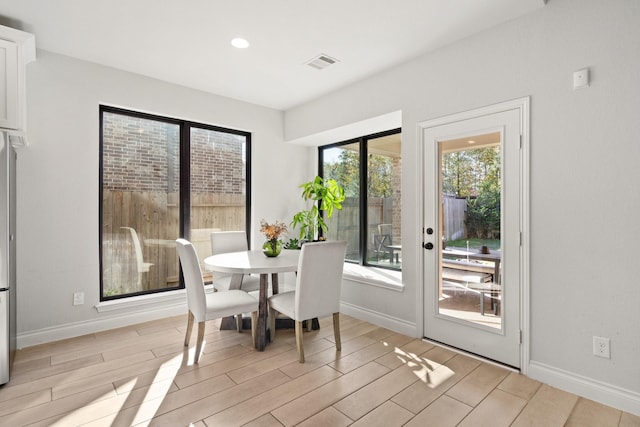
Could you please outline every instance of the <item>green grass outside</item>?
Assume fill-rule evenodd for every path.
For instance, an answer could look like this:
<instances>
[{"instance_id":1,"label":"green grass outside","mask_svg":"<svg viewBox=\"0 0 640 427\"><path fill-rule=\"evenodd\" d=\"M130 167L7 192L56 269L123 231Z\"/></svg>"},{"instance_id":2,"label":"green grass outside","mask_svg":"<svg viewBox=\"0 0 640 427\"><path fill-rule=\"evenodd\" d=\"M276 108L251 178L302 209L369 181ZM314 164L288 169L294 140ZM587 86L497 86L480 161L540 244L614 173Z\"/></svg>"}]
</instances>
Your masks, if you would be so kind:
<instances>
[{"instance_id":1,"label":"green grass outside","mask_svg":"<svg viewBox=\"0 0 640 427\"><path fill-rule=\"evenodd\" d=\"M467 239L463 239L453 240L446 241L446 246L449 247L467 248L467 241L468 241L470 249L475 249L479 250L482 246L486 246L492 250L496 250L500 249L500 245L501 241L497 239L486 239L471 238Z\"/></svg>"}]
</instances>

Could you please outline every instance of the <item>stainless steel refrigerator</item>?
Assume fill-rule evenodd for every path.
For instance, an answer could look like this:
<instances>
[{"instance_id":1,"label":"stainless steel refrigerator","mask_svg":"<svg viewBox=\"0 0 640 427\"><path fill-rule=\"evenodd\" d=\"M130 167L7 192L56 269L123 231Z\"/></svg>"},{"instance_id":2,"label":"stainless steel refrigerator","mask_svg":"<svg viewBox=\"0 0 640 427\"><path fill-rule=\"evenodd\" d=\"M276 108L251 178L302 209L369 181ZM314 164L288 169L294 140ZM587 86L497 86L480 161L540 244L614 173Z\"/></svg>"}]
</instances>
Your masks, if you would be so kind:
<instances>
[{"instance_id":1,"label":"stainless steel refrigerator","mask_svg":"<svg viewBox=\"0 0 640 427\"><path fill-rule=\"evenodd\" d=\"M16 347L16 162L17 156L16 152L10 143L8 134L0 129L0 385L9 382L10 371Z\"/></svg>"}]
</instances>

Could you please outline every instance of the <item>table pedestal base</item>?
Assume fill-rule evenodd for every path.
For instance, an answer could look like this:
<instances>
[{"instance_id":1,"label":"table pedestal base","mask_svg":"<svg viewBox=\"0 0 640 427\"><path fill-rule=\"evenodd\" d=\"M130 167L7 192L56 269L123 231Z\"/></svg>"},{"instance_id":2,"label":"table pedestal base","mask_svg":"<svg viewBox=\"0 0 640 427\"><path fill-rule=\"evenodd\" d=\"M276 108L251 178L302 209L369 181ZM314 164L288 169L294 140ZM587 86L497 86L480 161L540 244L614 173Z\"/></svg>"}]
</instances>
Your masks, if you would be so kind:
<instances>
[{"instance_id":1,"label":"table pedestal base","mask_svg":"<svg viewBox=\"0 0 640 427\"><path fill-rule=\"evenodd\" d=\"M295 329L295 323L292 319L286 318L276 318L276 329ZM236 330L236 321L234 317L227 317L222 319L220 330ZM243 317L243 321L242 326L243 330L251 330L251 317ZM312 330L320 330L319 320L315 317L312 321Z\"/></svg>"}]
</instances>

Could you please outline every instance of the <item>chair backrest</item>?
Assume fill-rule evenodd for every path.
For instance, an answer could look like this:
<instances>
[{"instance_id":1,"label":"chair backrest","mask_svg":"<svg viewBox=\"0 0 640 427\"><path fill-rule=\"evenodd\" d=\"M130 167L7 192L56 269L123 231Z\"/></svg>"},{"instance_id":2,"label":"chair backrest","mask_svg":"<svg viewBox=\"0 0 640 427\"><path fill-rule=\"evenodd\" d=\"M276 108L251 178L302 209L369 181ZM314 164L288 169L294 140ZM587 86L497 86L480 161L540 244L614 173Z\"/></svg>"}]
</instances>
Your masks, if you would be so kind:
<instances>
[{"instance_id":1,"label":"chair backrest","mask_svg":"<svg viewBox=\"0 0 640 427\"><path fill-rule=\"evenodd\" d=\"M129 231L131 237L133 242L136 259L138 270L138 272L148 271L148 269L145 269L141 244L137 233L135 229L130 227L120 227Z\"/></svg>"},{"instance_id":2,"label":"chair backrest","mask_svg":"<svg viewBox=\"0 0 640 427\"><path fill-rule=\"evenodd\" d=\"M379 234L384 235L391 235L392 233L392 224L379 224L378 226Z\"/></svg>"},{"instance_id":3,"label":"chair backrest","mask_svg":"<svg viewBox=\"0 0 640 427\"><path fill-rule=\"evenodd\" d=\"M391 245L392 243L393 225L391 224L379 224L378 227L379 235L382 236L381 240L383 244L384 245Z\"/></svg>"},{"instance_id":4,"label":"chair backrest","mask_svg":"<svg viewBox=\"0 0 640 427\"><path fill-rule=\"evenodd\" d=\"M245 231L216 231L210 233L212 255L215 255L225 253L245 251L248 250L247 236ZM231 276L231 274L214 272L215 279Z\"/></svg>"},{"instance_id":5,"label":"chair backrest","mask_svg":"<svg viewBox=\"0 0 640 427\"><path fill-rule=\"evenodd\" d=\"M204 321L206 313L206 302L204 290L204 284L196 250L192 244L188 240L180 238L176 240L176 246L182 268L187 294L187 300L189 309L193 314L196 322Z\"/></svg>"},{"instance_id":6,"label":"chair backrest","mask_svg":"<svg viewBox=\"0 0 640 427\"><path fill-rule=\"evenodd\" d=\"M299 260L296 283L295 312L298 320L306 320L311 318L328 316L339 311L343 269L347 245L347 241L327 241L329 242L306 243L302 246Z\"/></svg>"},{"instance_id":7,"label":"chair backrest","mask_svg":"<svg viewBox=\"0 0 640 427\"><path fill-rule=\"evenodd\" d=\"M211 233L211 243L212 255L215 255L225 253L245 251L248 250L247 236L245 231L220 231Z\"/></svg>"}]
</instances>

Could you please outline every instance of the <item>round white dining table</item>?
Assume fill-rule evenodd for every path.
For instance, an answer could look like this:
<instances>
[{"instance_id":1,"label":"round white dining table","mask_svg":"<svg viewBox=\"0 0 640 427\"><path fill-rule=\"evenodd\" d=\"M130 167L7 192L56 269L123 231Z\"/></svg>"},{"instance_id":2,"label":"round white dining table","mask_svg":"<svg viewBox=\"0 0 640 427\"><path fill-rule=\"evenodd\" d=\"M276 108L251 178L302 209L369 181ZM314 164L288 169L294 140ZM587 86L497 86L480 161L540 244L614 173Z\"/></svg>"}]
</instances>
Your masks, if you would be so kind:
<instances>
[{"instance_id":1,"label":"round white dining table","mask_svg":"<svg viewBox=\"0 0 640 427\"><path fill-rule=\"evenodd\" d=\"M256 330L256 341L255 345L257 350L263 351L266 345L267 317L267 293L268 275L271 274L272 291L274 294L278 293L278 273L293 272L297 271L300 254L300 250L283 250L278 257L266 257L261 250L246 251L220 254L211 256L204 259L205 266L210 271L233 274L230 289L239 289L242 281L242 277L246 274L260 274L260 280L258 322Z\"/></svg>"}]
</instances>

